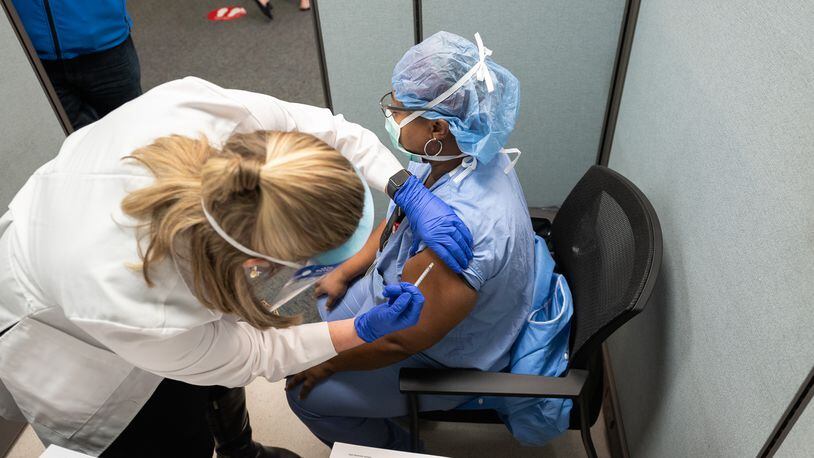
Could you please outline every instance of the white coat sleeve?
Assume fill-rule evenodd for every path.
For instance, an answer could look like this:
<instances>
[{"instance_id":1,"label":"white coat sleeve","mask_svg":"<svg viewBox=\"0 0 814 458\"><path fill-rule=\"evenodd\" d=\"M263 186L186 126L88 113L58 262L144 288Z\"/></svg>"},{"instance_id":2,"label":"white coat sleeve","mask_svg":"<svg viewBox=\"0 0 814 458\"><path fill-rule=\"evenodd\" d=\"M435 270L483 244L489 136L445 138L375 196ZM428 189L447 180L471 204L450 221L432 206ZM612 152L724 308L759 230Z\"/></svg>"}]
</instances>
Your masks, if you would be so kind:
<instances>
[{"instance_id":1,"label":"white coat sleeve","mask_svg":"<svg viewBox=\"0 0 814 458\"><path fill-rule=\"evenodd\" d=\"M387 147L383 145L374 133L357 124L349 122L340 114L335 116L327 109L296 103L282 101L270 96L239 90L223 89L228 97L244 105L252 116L246 120L252 124L245 123L237 128L244 130L253 130L258 129L301 132L313 135L335 148L359 169L361 174L372 188L385 192L388 179L403 168Z\"/></svg>"},{"instance_id":2,"label":"white coat sleeve","mask_svg":"<svg viewBox=\"0 0 814 458\"><path fill-rule=\"evenodd\" d=\"M263 377L271 381L276 381L325 361L336 355L326 322L307 324L284 329L259 330L246 323L223 318L168 337L150 336L143 330L123 327L112 323L77 323L111 350L135 366L158 375L196 385L218 385L230 387L245 386L257 377Z\"/></svg>"}]
</instances>

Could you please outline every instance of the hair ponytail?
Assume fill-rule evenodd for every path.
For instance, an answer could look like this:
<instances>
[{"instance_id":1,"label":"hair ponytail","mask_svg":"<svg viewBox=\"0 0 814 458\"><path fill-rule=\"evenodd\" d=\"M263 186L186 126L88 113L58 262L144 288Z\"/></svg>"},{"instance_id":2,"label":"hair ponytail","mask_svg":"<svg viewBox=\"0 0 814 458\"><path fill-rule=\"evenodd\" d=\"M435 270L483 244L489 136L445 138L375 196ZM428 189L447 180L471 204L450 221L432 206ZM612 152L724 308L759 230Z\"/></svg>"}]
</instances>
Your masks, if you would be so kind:
<instances>
[{"instance_id":1,"label":"hair ponytail","mask_svg":"<svg viewBox=\"0 0 814 458\"><path fill-rule=\"evenodd\" d=\"M178 136L160 138L150 145L137 150L130 156L151 171L157 180L149 186L130 193L122 202L123 212L144 223L139 237L146 242L146 250L139 244L144 279L150 285L151 266L169 257L188 267L193 277L193 293L208 308L237 315L258 328L286 326L295 323L296 319L282 317L270 312L254 295L242 265L249 257L228 244L211 228L202 211L202 202L226 232L243 245L277 258L300 262L340 245L352 235L361 219L364 201L364 188L352 165L334 149L308 134L258 131L251 133L233 135L219 151L205 140Z\"/></svg>"}]
</instances>

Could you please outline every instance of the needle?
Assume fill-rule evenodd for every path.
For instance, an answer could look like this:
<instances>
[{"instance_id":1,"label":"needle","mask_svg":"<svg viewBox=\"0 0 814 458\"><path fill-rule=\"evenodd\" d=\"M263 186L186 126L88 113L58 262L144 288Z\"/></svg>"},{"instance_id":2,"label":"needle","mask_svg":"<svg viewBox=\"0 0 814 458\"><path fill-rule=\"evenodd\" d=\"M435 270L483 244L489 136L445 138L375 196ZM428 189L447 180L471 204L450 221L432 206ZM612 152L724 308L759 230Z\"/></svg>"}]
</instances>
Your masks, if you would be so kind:
<instances>
[{"instance_id":1,"label":"needle","mask_svg":"<svg viewBox=\"0 0 814 458\"><path fill-rule=\"evenodd\" d=\"M431 262L428 266L423 272L414 284L417 288L419 286L432 269L434 266L434 262Z\"/></svg>"}]
</instances>

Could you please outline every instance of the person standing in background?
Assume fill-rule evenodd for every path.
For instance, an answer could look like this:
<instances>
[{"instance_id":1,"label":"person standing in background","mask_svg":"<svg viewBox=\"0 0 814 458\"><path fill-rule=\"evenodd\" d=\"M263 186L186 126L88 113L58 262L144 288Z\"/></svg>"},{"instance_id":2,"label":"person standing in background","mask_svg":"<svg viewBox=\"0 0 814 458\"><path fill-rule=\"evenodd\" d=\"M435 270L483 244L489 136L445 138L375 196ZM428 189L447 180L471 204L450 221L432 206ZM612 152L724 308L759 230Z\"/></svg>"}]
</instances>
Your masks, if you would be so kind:
<instances>
[{"instance_id":1,"label":"person standing in background","mask_svg":"<svg viewBox=\"0 0 814 458\"><path fill-rule=\"evenodd\" d=\"M270 0L254 0L257 5L261 11L269 20L273 20L273 6ZM300 11L309 11L311 8L310 0L299 0L299 7Z\"/></svg>"},{"instance_id":2,"label":"person standing in background","mask_svg":"<svg viewBox=\"0 0 814 458\"><path fill-rule=\"evenodd\" d=\"M126 0L13 0L14 5L68 117L74 129L78 129L99 119L123 104L141 95L140 70L139 60L130 34L132 23L126 9Z\"/></svg>"}]
</instances>

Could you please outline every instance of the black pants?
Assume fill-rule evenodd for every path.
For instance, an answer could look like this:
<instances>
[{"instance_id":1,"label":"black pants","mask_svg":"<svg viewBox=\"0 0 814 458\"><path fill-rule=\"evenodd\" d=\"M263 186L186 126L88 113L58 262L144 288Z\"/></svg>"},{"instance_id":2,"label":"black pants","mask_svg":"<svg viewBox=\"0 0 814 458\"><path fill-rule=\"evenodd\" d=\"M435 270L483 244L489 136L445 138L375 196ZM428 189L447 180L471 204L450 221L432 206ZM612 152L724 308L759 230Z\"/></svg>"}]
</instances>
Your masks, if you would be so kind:
<instances>
[{"instance_id":1,"label":"black pants","mask_svg":"<svg viewBox=\"0 0 814 458\"><path fill-rule=\"evenodd\" d=\"M84 55L72 59L56 60L42 60L43 65L67 115L74 129L78 129L99 119L123 104L141 95L140 72L139 59L130 36L124 42L108 50Z\"/></svg>"},{"instance_id":2,"label":"black pants","mask_svg":"<svg viewBox=\"0 0 814 458\"><path fill-rule=\"evenodd\" d=\"M169 457L212 458L215 446L214 439L207 422L206 413L210 398L229 389L221 387L206 387L192 385L168 379L164 379L141 410L126 428L101 456L106 457Z\"/></svg>"}]
</instances>

